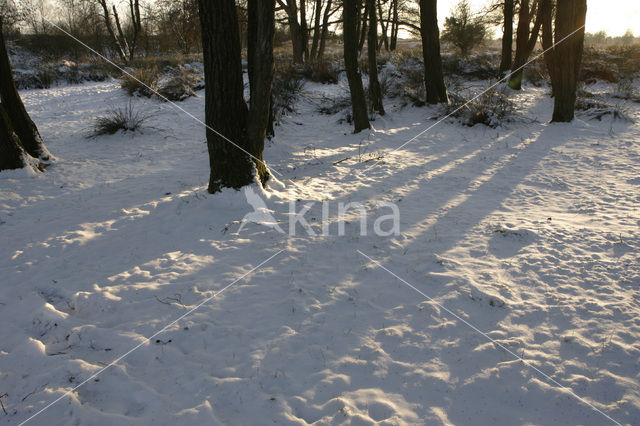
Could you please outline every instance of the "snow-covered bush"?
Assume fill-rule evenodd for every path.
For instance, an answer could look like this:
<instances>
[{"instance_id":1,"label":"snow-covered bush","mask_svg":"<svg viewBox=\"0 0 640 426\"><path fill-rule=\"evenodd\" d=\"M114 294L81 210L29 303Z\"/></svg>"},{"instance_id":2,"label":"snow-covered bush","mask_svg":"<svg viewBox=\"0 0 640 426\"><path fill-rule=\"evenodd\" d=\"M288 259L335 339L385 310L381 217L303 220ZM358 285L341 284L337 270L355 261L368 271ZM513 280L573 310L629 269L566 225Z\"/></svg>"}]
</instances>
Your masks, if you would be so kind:
<instances>
[{"instance_id":1,"label":"snow-covered bush","mask_svg":"<svg viewBox=\"0 0 640 426\"><path fill-rule=\"evenodd\" d=\"M473 126L477 124L485 125L492 128L496 128L506 122L512 121L515 117L515 105L503 91L492 88L482 93L476 98L477 95L463 91L449 91L449 98L450 102L442 108L441 115L445 116L449 115L462 124L468 126Z\"/></svg>"},{"instance_id":2,"label":"snow-covered bush","mask_svg":"<svg viewBox=\"0 0 640 426\"><path fill-rule=\"evenodd\" d=\"M159 72L156 66L144 66L136 69L132 72L123 75L121 79L121 87L131 96L140 96L151 97L156 89L156 84L159 78Z\"/></svg>"}]
</instances>

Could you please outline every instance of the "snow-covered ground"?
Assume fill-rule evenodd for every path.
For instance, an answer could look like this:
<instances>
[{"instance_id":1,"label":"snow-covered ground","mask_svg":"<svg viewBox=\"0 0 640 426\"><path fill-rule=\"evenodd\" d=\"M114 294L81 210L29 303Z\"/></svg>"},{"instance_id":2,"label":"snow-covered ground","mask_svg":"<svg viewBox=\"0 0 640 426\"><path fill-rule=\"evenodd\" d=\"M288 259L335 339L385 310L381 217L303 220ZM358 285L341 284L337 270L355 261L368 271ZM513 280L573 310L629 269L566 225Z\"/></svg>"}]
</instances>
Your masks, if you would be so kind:
<instances>
[{"instance_id":1,"label":"snow-covered ground","mask_svg":"<svg viewBox=\"0 0 640 426\"><path fill-rule=\"evenodd\" d=\"M575 120L572 124L548 124L553 103L545 89L530 88L514 96L526 120L495 129L444 122L371 168L381 153L389 152L431 124L436 111L430 108L397 108L389 100L387 116L375 119L373 131L353 135L349 124L314 112L317 95L335 87L309 84L295 116L285 119L264 155L280 182L263 192L256 188L286 231L291 197L297 211L315 201L305 216L318 235L311 236L300 226L294 237L252 222L237 232L244 214L254 211L241 191L207 194L208 164L204 128L193 120L158 100L133 99L134 106L152 115L143 133L85 138L92 118L129 100L114 81L21 92L24 100L57 162L41 175L29 175L22 171L0 172L0 379L1 423L19 424L82 383L90 380L31 420L27 424L137 425L246 424L607 424L639 424L640 418L640 129L637 123ZM335 220L338 202L361 202L375 215L378 201L395 202L400 209L400 236L374 236L371 220L364 236L356 217L348 222L342 237L333 222L328 235L321 235L322 200ZM205 118L202 93L180 104L199 118ZM199 308L149 341L144 340L195 308ZM628 113L640 120L640 106L631 103ZM126 357L95 377L91 376L128 353ZM382 264L414 289L357 251ZM273 258L242 279L235 281L275 254Z\"/></svg>"}]
</instances>

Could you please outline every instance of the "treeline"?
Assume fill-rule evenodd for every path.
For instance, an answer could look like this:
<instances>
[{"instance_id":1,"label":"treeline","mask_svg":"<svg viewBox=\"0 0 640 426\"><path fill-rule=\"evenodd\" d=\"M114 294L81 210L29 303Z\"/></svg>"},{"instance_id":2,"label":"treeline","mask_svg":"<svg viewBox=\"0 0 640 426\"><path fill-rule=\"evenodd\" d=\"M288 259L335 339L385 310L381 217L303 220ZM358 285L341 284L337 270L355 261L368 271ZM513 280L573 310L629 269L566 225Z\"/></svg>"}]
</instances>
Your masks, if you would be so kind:
<instances>
[{"instance_id":1,"label":"treeline","mask_svg":"<svg viewBox=\"0 0 640 426\"><path fill-rule=\"evenodd\" d=\"M294 62L311 61L323 56L323 44L331 24L342 27L342 50L350 95L354 133L369 128L369 108L381 115L385 114L378 77L377 54L381 48L391 49L397 41L397 27L411 25L421 37L423 60L423 81L427 104L449 104L449 98L444 80L436 0L419 0L411 15L417 24L402 21L400 12L401 0L370 0L314 1L313 6L305 0L196 0L160 0L156 6L176 7L183 12L197 4L199 26L185 18L184 22L198 28L201 40L204 68L207 135L210 163L209 192L216 192L225 187L239 188L258 180L265 184L271 175L262 158L265 136L274 122L272 90L275 70L274 47L278 25L288 28ZM552 122L568 122L573 120L585 36L586 0L499 0L494 3L495 11L503 25L502 72L513 90L521 89L522 71L539 40L544 48L544 59L550 79L554 104ZM80 5L88 9L70 7L63 27L48 20L44 23L79 39L79 28L86 28L86 22L80 21L75 12L82 9L83 17L95 20L86 37L102 29L102 38L107 40L108 48L126 64L143 49L145 35L151 37L143 18L143 7L138 0L127 0L127 11L121 10L107 0L60 0L66 4ZM463 56L485 37L483 20L471 13L469 2L462 0L451 17L447 18L443 38L457 46ZM31 153L20 137L15 139L11 129L18 129L29 117L21 113L3 115L5 132L0 132L0 149L17 153L17 158L45 159L35 151ZM12 112L16 90L7 59L3 59L7 66L0 79L0 89L4 87L0 105L7 113ZM358 58L366 45L369 83L366 97ZM245 45L250 94L248 103L244 96L243 45ZM6 9L0 19L10 19L11 12ZM25 160L13 164L32 164ZM514 38L514 19L517 23Z\"/></svg>"}]
</instances>

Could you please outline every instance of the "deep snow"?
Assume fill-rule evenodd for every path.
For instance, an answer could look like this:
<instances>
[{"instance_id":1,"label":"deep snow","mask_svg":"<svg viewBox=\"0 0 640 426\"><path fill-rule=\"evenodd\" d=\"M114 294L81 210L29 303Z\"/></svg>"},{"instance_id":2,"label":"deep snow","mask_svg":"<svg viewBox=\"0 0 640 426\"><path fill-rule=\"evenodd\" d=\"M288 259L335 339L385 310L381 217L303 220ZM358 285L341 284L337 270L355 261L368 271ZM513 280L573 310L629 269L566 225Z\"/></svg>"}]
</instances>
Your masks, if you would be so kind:
<instances>
[{"instance_id":1,"label":"deep snow","mask_svg":"<svg viewBox=\"0 0 640 426\"><path fill-rule=\"evenodd\" d=\"M261 194L285 230L292 197L299 211L305 203L315 202L305 216L319 235L323 200L334 218L339 200L365 203L374 218L377 201L396 202L401 212L400 235L387 237L361 235L357 218L350 220L342 237L333 222L328 236L310 236L299 226L295 237L252 222L237 232L244 214L252 211L242 191L207 194L208 161L203 127L164 102L134 98L134 106L153 115L142 133L86 138L91 119L113 106L124 106L129 100L115 82L106 82L21 92L24 100L57 162L44 173L0 172L0 396L7 413L0 413L0 421L14 425L26 419L135 346L143 346L31 420L28 424L418 424L608 424L609 420L432 303L357 252L363 252L622 424L638 424L640 417L640 176L639 124L577 120L570 124L548 124L552 105L544 89L529 88L513 97L527 120L496 129L445 122L367 171L372 163L434 122L435 109L387 107L389 114L374 121L375 130L353 136L349 125L315 112L314 99L336 87L308 83L297 114L284 120L264 157L281 180ZM285 251L146 344L144 340L279 251ZM180 104L199 118L205 118L203 93ZM640 107L631 103L629 113L640 120Z\"/></svg>"}]
</instances>

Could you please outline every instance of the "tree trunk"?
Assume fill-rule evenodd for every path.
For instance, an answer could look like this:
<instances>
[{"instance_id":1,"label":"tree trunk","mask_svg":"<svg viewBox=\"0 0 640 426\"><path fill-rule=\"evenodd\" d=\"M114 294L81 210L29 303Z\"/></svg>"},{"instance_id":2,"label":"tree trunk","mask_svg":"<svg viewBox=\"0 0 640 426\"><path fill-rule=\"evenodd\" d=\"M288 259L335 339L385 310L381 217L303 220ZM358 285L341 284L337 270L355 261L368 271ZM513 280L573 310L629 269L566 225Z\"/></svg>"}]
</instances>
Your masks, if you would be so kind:
<instances>
[{"instance_id":1,"label":"tree trunk","mask_svg":"<svg viewBox=\"0 0 640 426\"><path fill-rule=\"evenodd\" d=\"M393 18L390 37L390 43L389 50L394 51L397 46L397 41L399 25L398 2L400 0L393 0Z\"/></svg>"},{"instance_id":2,"label":"tree trunk","mask_svg":"<svg viewBox=\"0 0 640 426\"><path fill-rule=\"evenodd\" d=\"M5 44L3 33L2 19L0 16L0 101L7 116L8 128L14 132L22 148L31 156L35 158L46 162L51 159L51 155L46 148L36 126L29 116L20 97L14 82L11 66Z\"/></svg>"},{"instance_id":3,"label":"tree trunk","mask_svg":"<svg viewBox=\"0 0 640 426\"><path fill-rule=\"evenodd\" d=\"M308 60L309 50L308 42L309 36L308 26L306 18L306 0L300 0L300 27L302 48L303 60L305 62Z\"/></svg>"},{"instance_id":4,"label":"tree trunk","mask_svg":"<svg viewBox=\"0 0 640 426\"><path fill-rule=\"evenodd\" d=\"M344 57L347 76L349 84L352 107L352 111L354 126L354 134L370 127L368 119L366 101L361 76L358 67L358 32L357 32L359 0L343 0L343 21Z\"/></svg>"},{"instance_id":5,"label":"tree trunk","mask_svg":"<svg viewBox=\"0 0 640 426\"><path fill-rule=\"evenodd\" d=\"M254 157L254 162L258 176L263 184L269 179L268 171L262 157L264 146L264 141L269 123L271 108L271 96L274 73L274 61L273 48L275 29L275 0L248 0L248 68L250 84L250 105L248 119L247 135L249 144L249 151Z\"/></svg>"},{"instance_id":6,"label":"tree trunk","mask_svg":"<svg viewBox=\"0 0 640 426\"><path fill-rule=\"evenodd\" d=\"M504 25L502 42L501 61L499 71L501 76L511 69L512 63L513 28L514 0L504 0L504 6L503 10L504 16Z\"/></svg>"},{"instance_id":7,"label":"tree trunk","mask_svg":"<svg viewBox=\"0 0 640 426\"><path fill-rule=\"evenodd\" d=\"M553 53L551 49L553 42L553 29L552 25L553 5L553 0L541 0L539 12L541 17L542 27L542 47L544 54L544 60L551 78L552 90L552 98L554 91L553 87L554 79L553 75L554 73Z\"/></svg>"},{"instance_id":8,"label":"tree trunk","mask_svg":"<svg viewBox=\"0 0 640 426\"><path fill-rule=\"evenodd\" d=\"M2 103L0 103L0 171L5 170L24 168L28 164L27 155L22 147L18 138L11 127L8 117Z\"/></svg>"},{"instance_id":9,"label":"tree trunk","mask_svg":"<svg viewBox=\"0 0 640 426\"><path fill-rule=\"evenodd\" d=\"M538 38L542 22L540 10L538 1L535 2L530 10L528 0L521 0L519 19L517 31L516 50L515 60L512 65L512 72L509 81L509 86L515 90L521 90L521 86L523 73L523 67L526 63L534 48ZM530 25L533 15L537 8L536 18L533 29L529 32Z\"/></svg>"},{"instance_id":10,"label":"tree trunk","mask_svg":"<svg viewBox=\"0 0 640 426\"><path fill-rule=\"evenodd\" d=\"M382 0L377 0L377 5L378 15L380 19L381 33L381 39L377 47L377 49L379 52L383 45L385 46L385 51L389 51L388 31L389 25L388 18L385 23L384 15L382 7Z\"/></svg>"},{"instance_id":11,"label":"tree trunk","mask_svg":"<svg viewBox=\"0 0 640 426\"><path fill-rule=\"evenodd\" d=\"M386 114L385 113L382 100L382 93L380 84L378 79L377 56L376 58L377 46L377 24L375 2L377 0L367 0L369 13L369 28L367 46L368 44L368 59L369 81L369 93L372 109L382 115Z\"/></svg>"},{"instance_id":12,"label":"tree trunk","mask_svg":"<svg viewBox=\"0 0 640 426\"><path fill-rule=\"evenodd\" d=\"M449 102L444 81L440 49L439 32L437 20L437 0L420 0L420 17L422 44L425 76L426 102L430 104L443 103Z\"/></svg>"},{"instance_id":13,"label":"tree trunk","mask_svg":"<svg viewBox=\"0 0 640 426\"><path fill-rule=\"evenodd\" d=\"M312 45L310 53L310 59L316 59L317 55L318 46L321 32L322 0L316 0L315 3L313 21L314 19L314 29L313 34Z\"/></svg>"},{"instance_id":14,"label":"tree trunk","mask_svg":"<svg viewBox=\"0 0 640 426\"><path fill-rule=\"evenodd\" d=\"M360 28L360 33L358 43L358 55L362 52L364 45L368 32L368 21L369 5L368 0L365 0L364 5L364 10L362 14L359 13L363 10L361 7L362 3L360 0L356 3L358 3L358 11L361 25Z\"/></svg>"},{"instance_id":15,"label":"tree trunk","mask_svg":"<svg viewBox=\"0 0 640 426\"><path fill-rule=\"evenodd\" d=\"M573 121L576 98L576 91L583 51L584 41L584 27L587 7L586 0L575 0L571 1L559 1L557 5L555 24L555 45L552 50L552 57L554 64L554 70L552 74L554 93L554 107L552 122L568 122ZM568 35L577 30L572 36Z\"/></svg>"},{"instance_id":16,"label":"tree trunk","mask_svg":"<svg viewBox=\"0 0 640 426\"><path fill-rule=\"evenodd\" d=\"M209 154L210 172L208 191L212 193L218 192L224 187L239 188L252 182L254 174L254 164L248 153L251 149L247 133L248 110L243 94L244 86L241 61L241 46L235 0L221 0L215 1L199 0L200 17L202 29L202 41L205 75L205 114L207 126L207 142Z\"/></svg>"},{"instance_id":17,"label":"tree trunk","mask_svg":"<svg viewBox=\"0 0 640 426\"><path fill-rule=\"evenodd\" d=\"M323 58L328 32L328 26L329 28L328 22L331 12L332 0L328 0L327 3L323 18L322 28L322 32L320 37L320 41L317 55L317 59L320 60Z\"/></svg>"}]
</instances>

